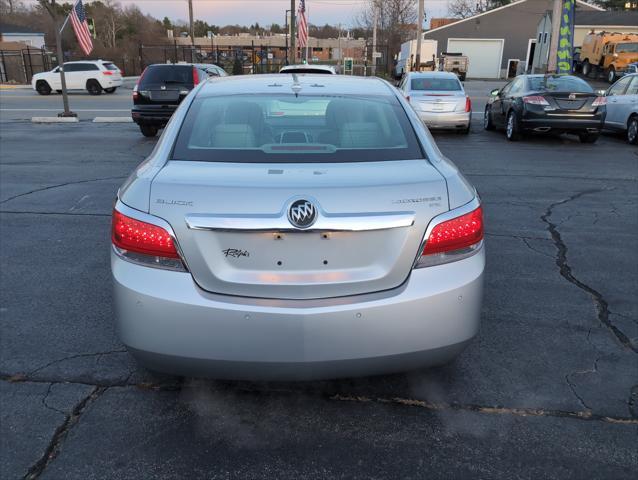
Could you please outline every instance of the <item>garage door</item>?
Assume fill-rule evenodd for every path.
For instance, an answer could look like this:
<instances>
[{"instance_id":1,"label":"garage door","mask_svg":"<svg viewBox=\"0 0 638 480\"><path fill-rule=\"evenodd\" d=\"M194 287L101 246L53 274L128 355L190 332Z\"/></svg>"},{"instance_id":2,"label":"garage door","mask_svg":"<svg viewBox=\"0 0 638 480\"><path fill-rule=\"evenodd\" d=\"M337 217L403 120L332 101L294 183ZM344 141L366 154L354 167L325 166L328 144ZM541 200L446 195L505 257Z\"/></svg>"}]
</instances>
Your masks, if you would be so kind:
<instances>
[{"instance_id":1,"label":"garage door","mask_svg":"<svg viewBox=\"0 0 638 480\"><path fill-rule=\"evenodd\" d=\"M448 39L447 52L459 52L469 57L469 68L467 76L471 78L499 78L500 74L504 41L501 39Z\"/></svg>"}]
</instances>

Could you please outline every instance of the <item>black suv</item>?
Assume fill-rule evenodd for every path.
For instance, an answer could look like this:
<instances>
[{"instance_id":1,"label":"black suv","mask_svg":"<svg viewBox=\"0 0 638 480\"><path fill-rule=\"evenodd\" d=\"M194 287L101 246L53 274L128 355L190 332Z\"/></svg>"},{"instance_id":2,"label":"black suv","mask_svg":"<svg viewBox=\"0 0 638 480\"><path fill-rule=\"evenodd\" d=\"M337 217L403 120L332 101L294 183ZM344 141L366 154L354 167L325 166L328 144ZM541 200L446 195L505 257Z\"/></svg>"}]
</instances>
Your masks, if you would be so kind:
<instances>
[{"instance_id":1,"label":"black suv","mask_svg":"<svg viewBox=\"0 0 638 480\"><path fill-rule=\"evenodd\" d=\"M187 64L155 64L149 66L145 69L133 90L133 100L132 119L138 124L143 135L147 137L154 137L160 128L164 127L179 104L198 83L206 79L209 75L203 65Z\"/></svg>"}]
</instances>

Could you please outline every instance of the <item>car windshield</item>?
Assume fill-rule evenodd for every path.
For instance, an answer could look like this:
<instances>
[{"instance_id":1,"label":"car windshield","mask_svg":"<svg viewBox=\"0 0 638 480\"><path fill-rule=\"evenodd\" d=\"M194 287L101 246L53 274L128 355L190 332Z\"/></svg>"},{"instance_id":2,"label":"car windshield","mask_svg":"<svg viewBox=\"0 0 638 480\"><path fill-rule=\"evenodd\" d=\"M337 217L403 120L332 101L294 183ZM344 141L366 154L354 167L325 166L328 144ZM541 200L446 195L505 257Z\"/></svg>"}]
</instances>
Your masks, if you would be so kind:
<instances>
[{"instance_id":1,"label":"car windshield","mask_svg":"<svg viewBox=\"0 0 638 480\"><path fill-rule=\"evenodd\" d=\"M174 65L168 66L159 65L155 66L149 66L145 71L140 81L140 87L144 87L152 85L171 83L180 84L193 84L193 67L190 65Z\"/></svg>"},{"instance_id":2,"label":"car windshield","mask_svg":"<svg viewBox=\"0 0 638 480\"><path fill-rule=\"evenodd\" d=\"M564 92L587 93L593 93L593 88L586 82L579 78L571 76L541 76L537 77L529 77L529 91L550 91Z\"/></svg>"},{"instance_id":3,"label":"car windshield","mask_svg":"<svg viewBox=\"0 0 638 480\"><path fill-rule=\"evenodd\" d=\"M638 53L638 43L632 42L634 43L621 43L616 46L615 52L618 53Z\"/></svg>"},{"instance_id":4,"label":"car windshield","mask_svg":"<svg viewBox=\"0 0 638 480\"><path fill-rule=\"evenodd\" d=\"M412 78L410 86L411 90L424 91L460 91L462 88L458 80L451 78L424 77Z\"/></svg>"},{"instance_id":5,"label":"car windshield","mask_svg":"<svg viewBox=\"0 0 638 480\"><path fill-rule=\"evenodd\" d=\"M414 132L405 112L394 96L346 96L328 95L296 96L292 94L270 95L241 95L200 97L195 99L187 114L177 139L172 158L176 160L253 163L258 162L281 162L292 163L380 161L424 158Z\"/></svg>"}]
</instances>

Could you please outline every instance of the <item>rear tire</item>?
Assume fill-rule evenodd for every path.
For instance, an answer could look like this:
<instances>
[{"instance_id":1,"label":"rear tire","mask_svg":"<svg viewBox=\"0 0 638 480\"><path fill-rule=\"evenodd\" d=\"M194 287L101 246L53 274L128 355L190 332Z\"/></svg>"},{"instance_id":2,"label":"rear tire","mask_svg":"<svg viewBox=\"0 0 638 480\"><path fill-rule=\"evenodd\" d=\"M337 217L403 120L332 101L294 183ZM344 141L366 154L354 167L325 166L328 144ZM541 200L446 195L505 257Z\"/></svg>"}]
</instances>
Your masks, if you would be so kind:
<instances>
[{"instance_id":1,"label":"rear tire","mask_svg":"<svg viewBox=\"0 0 638 480\"><path fill-rule=\"evenodd\" d=\"M630 118L628 122L627 135L627 140L629 144L636 145L638 144L638 116L635 115Z\"/></svg>"},{"instance_id":2,"label":"rear tire","mask_svg":"<svg viewBox=\"0 0 638 480\"><path fill-rule=\"evenodd\" d=\"M588 77L589 77L590 74L592 70L591 65L588 60L584 60L582 64L582 72L583 76Z\"/></svg>"},{"instance_id":3,"label":"rear tire","mask_svg":"<svg viewBox=\"0 0 638 480\"><path fill-rule=\"evenodd\" d=\"M514 110L511 110L507 117L506 132L506 136L509 141L517 141L521 139L521 135L519 121L518 116Z\"/></svg>"},{"instance_id":4,"label":"rear tire","mask_svg":"<svg viewBox=\"0 0 638 480\"><path fill-rule=\"evenodd\" d=\"M88 80L86 84L86 88L89 94L94 95L99 95L101 94L103 89L97 80Z\"/></svg>"},{"instance_id":5,"label":"rear tire","mask_svg":"<svg viewBox=\"0 0 638 480\"><path fill-rule=\"evenodd\" d=\"M608 83L613 84L616 80L617 78L615 69L613 66L609 68L607 74L607 79Z\"/></svg>"},{"instance_id":6,"label":"rear tire","mask_svg":"<svg viewBox=\"0 0 638 480\"><path fill-rule=\"evenodd\" d=\"M485 109L484 116L484 120L483 125L485 130L491 131L495 130L495 126L492 119L491 112L491 108L486 107Z\"/></svg>"},{"instance_id":7,"label":"rear tire","mask_svg":"<svg viewBox=\"0 0 638 480\"><path fill-rule=\"evenodd\" d=\"M157 135L158 131L158 127L157 127L153 125L145 125L141 124L143 125L139 125L141 133L146 137L154 137Z\"/></svg>"},{"instance_id":8,"label":"rear tire","mask_svg":"<svg viewBox=\"0 0 638 480\"><path fill-rule=\"evenodd\" d=\"M118 87L113 87L109 88L105 88L104 90L107 94L111 94L115 92L117 88Z\"/></svg>"},{"instance_id":9,"label":"rear tire","mask_svg":"<svg viewBox=\"0 0 638 480\"><path fill-rule=\"evenodd\" d=\"M50 86L47 82L43 80L39 80L36 84L36 91L41 95L50 95L50 94L52 90Z\"/></svg>"},{"instance_id":10,"label":"rear tire","mask_svg":"<svg viewBox=\"0 0 638 480\"><path fill-rule=\"evenodd\" d=\"M582 133L578 135L581 143L591 144L595 143L598 139L599 138L599 134L595 133L595 134L586 133Z\"/></svg>"}]
</instances>

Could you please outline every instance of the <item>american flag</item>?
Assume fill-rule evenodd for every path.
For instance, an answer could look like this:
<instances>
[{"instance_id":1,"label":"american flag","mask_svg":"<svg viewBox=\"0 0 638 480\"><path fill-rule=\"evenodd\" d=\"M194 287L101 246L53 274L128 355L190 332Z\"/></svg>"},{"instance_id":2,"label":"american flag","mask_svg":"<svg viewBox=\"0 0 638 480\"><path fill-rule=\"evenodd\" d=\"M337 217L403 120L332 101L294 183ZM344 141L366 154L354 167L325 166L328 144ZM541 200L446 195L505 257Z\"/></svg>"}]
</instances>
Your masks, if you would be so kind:
<instances>
[{"instance_id":1,"label":"american flag","mask_svg":"<svg viewBox=\"0 0 638 480\"><path fill-rule=\"evenodd\" d=\"M298 45L301 49L307 47L308 35L308 25L307 21L305 4L305 0L300 0L297 16L297 29Z\"/></svg>"},{"instance_id":2,"label":"american flag","mask_svg":"<svg viewBox=\"0 0 638 480\"><path fill-rule=\"evenodd\" d=\"M78 0L75 4L70 14L70 18L79 44L85 55L89 55L93 48L92 40L88 25L84 8L81 0Z\"/></svg>"}]
</instances>

